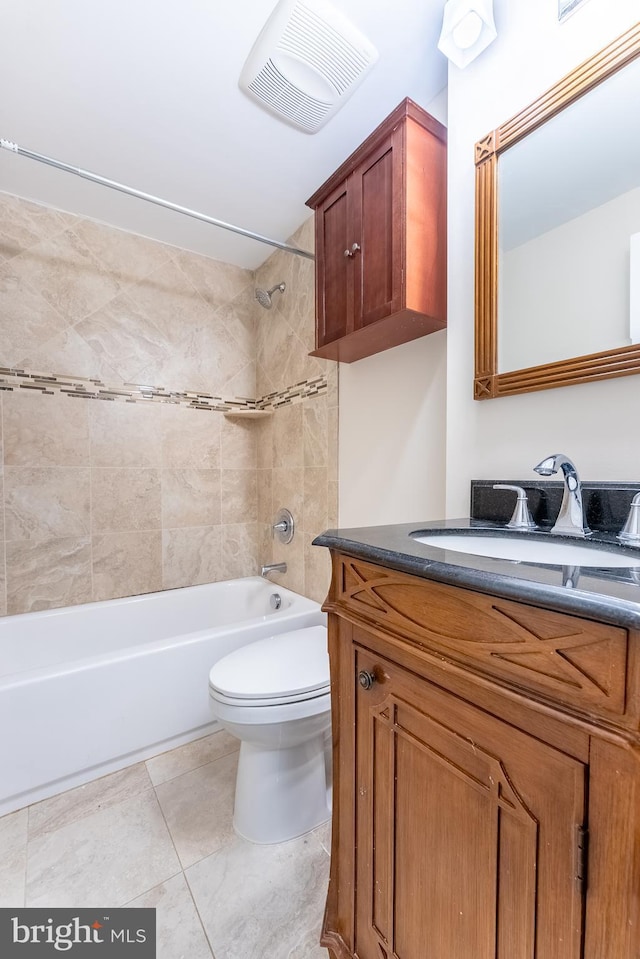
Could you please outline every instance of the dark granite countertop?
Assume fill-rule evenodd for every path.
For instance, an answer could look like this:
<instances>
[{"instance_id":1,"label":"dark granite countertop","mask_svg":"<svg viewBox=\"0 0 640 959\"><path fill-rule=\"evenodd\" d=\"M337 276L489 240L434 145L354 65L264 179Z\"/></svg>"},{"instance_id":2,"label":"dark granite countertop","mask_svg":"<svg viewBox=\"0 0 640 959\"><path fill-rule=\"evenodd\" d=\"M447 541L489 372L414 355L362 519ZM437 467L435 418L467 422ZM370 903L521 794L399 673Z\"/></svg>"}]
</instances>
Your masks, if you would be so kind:
<instances>
[{"instance_id":1,"label":"dark granite countertop","mask_svg":"<svg viewBox=\"0 0 640 959\"><path fill-rule=\"evenodd\" d=\"M431 580L533 604L619 626L640 630L640 568L581 568L497 559L443 549L418 542L410 537L411 532L441 530L449 532L471 528L501 535L516 535L505 529L504 525L481 520L461 519L358 528L326 530L313 541L315 545L339 550L353 557L372 562L385 567ZM613 534L598 532L587 540L553 536L554 540L582 545L607 546L622 549ZM550 534L540 530L523 535L536 539L549 539ZM640 559L640 549L625 547L630 556Z\"/></svg>"}]
</instances>

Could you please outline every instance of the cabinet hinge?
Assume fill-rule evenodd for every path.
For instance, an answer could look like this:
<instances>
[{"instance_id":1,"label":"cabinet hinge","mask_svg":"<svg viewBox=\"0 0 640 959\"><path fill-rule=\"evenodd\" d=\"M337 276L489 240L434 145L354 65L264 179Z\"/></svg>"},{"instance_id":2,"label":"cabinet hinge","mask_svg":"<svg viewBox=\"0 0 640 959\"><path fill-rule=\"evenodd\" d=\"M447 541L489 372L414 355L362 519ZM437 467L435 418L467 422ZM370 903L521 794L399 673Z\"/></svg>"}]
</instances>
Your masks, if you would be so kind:
<instances>
[{"instance_id":1,"label":"cabinet hinge","mask_svg":"<svg viewBox=\"0 0 640 959\"><path fill-rule=\"evenodd\" d=\"M586 892L587 884L588 850L588 837L589 839L588 829L584 826L576 826L576 872L575 877L582 893Z\"/></svg>"}]
</instances>

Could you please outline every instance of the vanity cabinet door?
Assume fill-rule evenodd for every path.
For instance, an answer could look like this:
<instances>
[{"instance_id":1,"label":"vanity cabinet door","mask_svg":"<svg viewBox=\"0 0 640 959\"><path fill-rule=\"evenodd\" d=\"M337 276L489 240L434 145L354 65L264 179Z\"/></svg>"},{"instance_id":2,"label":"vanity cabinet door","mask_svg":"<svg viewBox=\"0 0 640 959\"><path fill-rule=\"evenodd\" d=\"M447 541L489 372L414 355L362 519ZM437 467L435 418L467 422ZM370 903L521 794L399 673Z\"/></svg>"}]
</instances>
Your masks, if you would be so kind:
<instances>
[{"instance_id":1,"label":"vanity cabinet door","mask_svg":"<svg viewBox=\"0 0 640 959\"><path fill-rule=\"evenodd\" d=\"M363 959L579 959L581 955L584 895L578 874L585 816L586 770L583 764L356 643L354 649L356 779L355 783L356 855L354 954ZM354 638L366 644L367 632L354 628Z\"/></svg>"}]
</instances>

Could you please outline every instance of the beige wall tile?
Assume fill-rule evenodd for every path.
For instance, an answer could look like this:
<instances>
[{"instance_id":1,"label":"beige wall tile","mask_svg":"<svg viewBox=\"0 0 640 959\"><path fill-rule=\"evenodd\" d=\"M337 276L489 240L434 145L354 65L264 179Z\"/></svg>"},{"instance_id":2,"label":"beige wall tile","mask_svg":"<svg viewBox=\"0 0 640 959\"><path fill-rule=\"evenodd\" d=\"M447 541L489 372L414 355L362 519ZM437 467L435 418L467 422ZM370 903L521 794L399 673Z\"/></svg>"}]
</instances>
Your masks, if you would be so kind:
<instances>
[{"instance_id":1,"label":"beige wall tile","mask_svg":"<svg viewBox=\"0 0 640 959\"><path fill-rule=\"evenodd\" d=\"M258 522L271 525L274 521L275 512L273 508L272 487L273 472L269 469L261 469L257 471L257 506Z\"/></svg>"},{"instance_id":2,"label":"beige wall tile","mask_svg":"<svg viewBox=\"0 0 640 959\"><path fill-rule=\"evenodd\" d=\"M339 492L338 483L330 480L328 486L328 513L327 520L329 528L336 528L338 525L338 496Z\"/></svg>"},{"instance_id":3,"label":"beige wall tile","mask_svg":"<svg viewBox=\"0 0 640 959\"><path fill-rule=\"evenodd\" d=\"M140 532L95 533L93 539L93 597L96 601L157 591L162 589L162 543L160 531L146 531Z\"/></svg>"},{"instance_id":4,"label":"beige wall tile","mask_svg":"<svg viewBox=\"0 0 640 959\"><path fill-rule=\"evenodd\" d=\"M240 294L234 298L223 301L216 310L216 321L224 326L233 337L241 351L249 357L256 357L256 322L255 301L253 295L253 287L249 286Z\"/></svg>"},{"instance_id":5,"label":"beige wall tile","mask_svg":"<svg viewBox=\"0 0 640 959\"><path fill-rule=\"evenodd\" d=\"M37 350L26 355L23 354L18 362L19 367L37 372L52 373L65 376L91 378L99 380L111 387L123 386L124 378L108 363L104 354L95 350L72 328L67 328L42 344Z\"/></svg>"},{"instance_id":6,"label":"beige wall tile","mask_svg":"<svg viewBox=\"0 0 640 959\"><path fill-rule=\"evenodd\" d=\"M243 294L251 296L253 288L252 275L250 271L237 266L220 262L188 251L172 248L172 258L208 305L217 310L226 303Z\"/></svg>"},{"instance_id":7,"label":"beige wall tile","mask_svg":"<svg viewBox=\"0 0 640 959\"><path fill-rule=\"evenodd\" d=\"M5 465L18 466L89 466L89 438L87 401L66 396L48 396L28 390L15 390L4 395L4 453Z\"/></svg>"},{"instance_id":8,"label":"beige wall tile","mask_svg":"<svg viewBox=\"0 0 640 959\"><path fill-rule=\"evenodd\" d=\"M221 563L224 579L234 579L259 574L258 561L258 524L235 524L222 527L222 552Z\"/></svg>"},{"instance_id":9,"label":"beige wall tile","mask_svg":"<svg viewBox=\"0 0 640 959\"><path fill-rule=\"evenodd\" d=\"M89 420L91 463L93 467L160 467L162 460L162 406L154 404L115 402L89 402Z\"/></svg>"},{"instance_id":10,"label":"beige wall tile","mask_svg":"<svg viewBox=\"0 0 640 959\"><path fill-rule=\"evenodd\" d=\"M163 555L163 588L168 589L215 582L225 579L221 558L221 545L222 535L220 526L194 527L166 529L162 533Z\"/></svg>"},{"instance_id":11,"label":"beige wall tile","mask_svg":"<svg viewBox=\"0 0 640 959\"><path fill-rule=\"evenodd\" d=\"M259 469L270 468L274 465L273 456L273 432L275 416L273 415L259 420L259 425L257 445L257 466Z\"/></svg>"},{"instance_id":12,"label":"beige wall tile","mask_svg":"<svg viewBox=\"0 0 640 959\"><path fill-rule=\"evenodd\" d=\"M190 469L162 469L162 529L195 526L214 526L220 524L220 470Z\"/></svg>"},{"instance_id":13,"label":"beige wall tile","mask_svg":"<svg viewBox=\"0 0 640 959\"><path fill-rule=\"evenodd\" d=\"M161 243L86 219L81 219L74 224L73 231L86 246L105 271L115 278L122 287L134 285L153 271L169 262L171 248Z\"/></svg>"},{"instance_id":14,"label":"beige wall tile","mask_svg":"<svg viewBox=\"0 0 640 959\"><path fill-rule=\"evenodd\" d=\"M114 298L75 326L75 330L95 353L117 372L119 379L123 382L163 386L162 373L164 366L170 359L170 347L164 335L128 291Z\"/></svg>"},{"instance_id":15,"label":"beige wall tile","mask_svg":"<svg viewBox=\"0 0 640 959\"><path fill-rule=\"evenodd\" d=\"M240 369L238 373L234 374L224 381L222 388L225 397L235 397L247 399L253 399L260 395L257 390L256 385L256 365L253 361L248 363Z\"/></svg>"},{"instance_id":16,"label":"beige wall tile","mask_svg":"<svg viewBox=\"0 0 640 959\"><path fill-rule=\"evenodd\" d=\"M322 467L309 467L304 470L304 498L302 526L306 533L317 535L328 526L328 486L327 469Z\"/></svg>"},{"instance_id":17,"label":"beige wall tile","mask_svg":"<svg viewBox=\"0 0 640 959\"><path fill-rule=\"evenodd\" d=\"M221 522L225 524L257 522L258 517L257 504L257 471L249 469L221 469Z\"/></svg>"},{"instance_id":18,"label":"beige wall tile","mask_svg":"<svg viewBox=\"0 0 640 959\"><path fill-rule=\"evenodd\" d=\"M9 614L27 612L88 602L91 600L91 548L89 540L64 537L38 543L20 541L6 544L7 593L7 610Z\"/></svg>"},{"instance_id":19,"label":"beige wall tile","mask_svg":"<svg viewBox=\"0 0 640 959\"><path fill-rule=\"evenodd\" d=\"M263 420L244 420L229 418L223 418L221 429L221 461L225 468L256 468L257 464L259 436Z\"/></svg>"},{"instance_id":20,"label":"beige wall tile","mask_svg":"<svg viewBox=\"0 0 640 959\"><path fill-rule=\"evenodd\" d=\"M331 576L331 565L329 551L322 547L311 546L314 535L303 533L304 567L304 595L320 603L324 602L328 593Z\"/></svg>"},{"instance_id":21,"label":"beige wall tile","mask_svg":"<svg viewBox=\"0 0 640 959\"><path fill-rule=\"evenodd\" d=\"M278 468L273 470L272 483L272 504L274 516L281 507L289 509L298 525L302 524L303 516L304 492L304 472L303 468L289 469Z\"/></svg>"},{"instance_id":22,"label":"beige wall tile","mask_svg":"<svg viewBox=\"0 0 640 959\"><path fill-rule=\"evenodd\" d=\"M337 492L337 365L307 357L314 335L313 263L276 251L255 273L115 230L109 227L0 194L3 235L0 248L0 362L17 364L26 370L97 379L107 386L140 383L222 396L251 398L292 386L321 370L329 375L330 395L292 403L260 422L225 420L221 413L193 410L181 405L95 401L17 390L0 396L5 426L4 461L12 472L4 488L0 472L0 616L4 611L4 514L12 546L8 560L8 593L11 610L101 598L157 588L158 568L165 588L257 573L259 563L274 559L270 526L280 505L293 509L299 535L314 532L324 513L329 526ZM267 314L255 301L255 285L269 287L282 280L287 288ZM91 564L74 563L74 544L92 545L97 557L95 594L90 591ZM304 555L296 542L289 585L304 590ZM163 528L146 566L142 559L144 536L125 536ZM313 248L313 216L296 233L298 245ZM32 563L28 539L41 540L45 564ZM132 569L127 553L138 550L141 562ZM329 469L324 487L319 471Z\"/></svg>"},{"instance_id":23,"label":"beige wall tile","mask_svg":"<svg viewBox=\"0 0 640 959\"><path fill-rule=\"evenodd\" d=\"M90 533L90 472L88 468L49 467L40 469L27 467L7 467L5 473L5 496L6 538L11 541L20 540L40 541L60 537L87 538Z\"/></svg>"},{"instance_id":24,"label":"beige wall tile","mask_svg":"<svg viewBox=\"0 0 640 959\"><path fill-rule=\"evenodd\" d=\"M304 463L303 440L303 406L300 402L277 409L273 418L273 465L277 468L285 468L302 467Z\"/></svg>"},{"instance_id":25,"label":"beige wall tile","mask_svg":"<svg viewBox=\"0 0 640 959\"><path fill-rule=\"evenodd\" d=\"M108 532L161 529L161 491L160 470L149 468L94 468L91 472L92 528L94 532Z\"/></svg>"},{"instance_id":26,"label":"beige wall tile","mask_svg":"<svg viewBox=\"0 0 640 959\"><path fill-rule=\"evenodd\" d=\"M285 368L290 356L294 351L297 340L285 319L277 309L273 309L259 318L257 329L257 361L273 390L283 390L287 385L285 378Z\"/></svg>"},{"instance_id":27,"label":"beige wall tile","mask_svg":"<svg viewBox=\"0 0 640 959\"><path fill-rule=\"evenodd\" d=\"M12 269L13 260L0 264L0 339L2 353L1 362L7 365L17 365L19 359L29 353L37 351L45 342L65 328L68 321L43 298L36 290L21 282Z\"/></svg>"},{"instance_id":28,"label":"beige wall tile","mask_svg":"<svg viewBox=\"0 0 640 959\"><path fill-rule=\"evenodd\" d=\"M338 482L338 407L330 407L328 410L327 427L328 425L327 442L327 464L329 468L329 478L331 482Z\"/></svg>"},{"instance_id":29,"label":"beige wall tile","mask_svg":"<svg viewBox=\"0 0 640 959\"><path fill-rule=\"evenodd\" d=\"M328 387L327 392L327 397L328 405L330 408L339 406L339 364L333 362L327 361L324 365L324 372L327 378Z\"/></svg>"},{"instance_id":30,"label":"beige wall tile","mask_svg":"<svg viewBox=\"0 0 640 959\"><path fill-rule=\"evenodd\" d=\"M71 324L87 316L117 296L121 286L116 278L105 271L91 255L90 249L69 229L51 239L46 240L20 254L12 262L12 269L19 282L35 290Z\"/></svg>"},{"instance_id":31,"label":"beige wall tile","mask_svg":"<svg viewBox=\"0 0 640 959\"><path fill-rule=\"evenodd\" d=\"M2 233L0 237L0 251L7 260L45 239L60 233L67 227L69 220L66 216L46 207L35 204L6 193L0 193L0 218L2 222Z\"/></svg>"},{"instance_id":32,"label":"beige wall tile","mask_svg":"<svg viewBox=\"0 0 640 959\"><path fill-rule=\"evenodd\" d=\"M264 564L268 564L273 562L273 537L271 524L267 524L259 523L257 529L257 545L258 549L257 560L257 572L260 572L259 567Z\"/></svg>"},{"instance_id":33,"label":"beige wall tile","mask_svg":"<svg viewBox=\"0 0 640 959\"><path fill-rule=\"evenodd\" d=\"M283 574L277 573L272 575L273 581L280 583L290 589L303 595L305 594L304 571L304 559L303 536L299 528L290 544L282 544L277 539L273 539L272 558L273 563L287 562L287 572Z\"/></svg>"},{"instance_id":34,"label":"beige wall tile","mask_svg":"<svg viewBox=\"0 0 640 959\"><path fill-rule=\"evenodd\" d=\"M217 469L220 465L220 438L223 419L222 413L196 410L180 405L163 404L161 408L162 434L162 466L174 468L188 468Z\"/></svg>"},{"instance_id":35,"label":"beige wall tile","mask_svg":"<svg viewBox=\"0 0 640 959\"><path fill-rule=\"evenodd\" d=\"M318 396L304 401L301 405L303 412L303 434L304 466L309 467L323 467L328 465L328 415L327 400L325 396Z\"/></svg>"}]
</instances>

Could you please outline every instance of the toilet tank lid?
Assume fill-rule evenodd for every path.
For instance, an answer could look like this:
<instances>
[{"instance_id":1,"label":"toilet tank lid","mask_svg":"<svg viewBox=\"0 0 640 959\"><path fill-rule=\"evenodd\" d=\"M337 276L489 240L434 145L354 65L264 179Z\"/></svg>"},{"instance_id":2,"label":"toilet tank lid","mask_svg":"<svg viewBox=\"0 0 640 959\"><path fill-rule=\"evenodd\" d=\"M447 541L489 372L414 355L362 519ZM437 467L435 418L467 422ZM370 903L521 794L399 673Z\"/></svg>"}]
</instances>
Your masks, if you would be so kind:
<instances>
[{"instance_id":1,"label":"toilet tank lid","mask_svg":"<svg viewBox=\"0 0 640 959\"><path fill-rule=\"evenodd\" d=\"M312 626L268 637L242 647L222 658L210 669L209 682L211 688L229 697L240 699L273 698L312 692L329 686L329 661L327 647L327 630L325 626Z\"/></svg>"}]
</instances>

